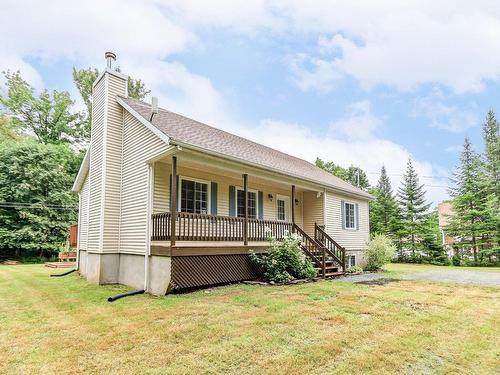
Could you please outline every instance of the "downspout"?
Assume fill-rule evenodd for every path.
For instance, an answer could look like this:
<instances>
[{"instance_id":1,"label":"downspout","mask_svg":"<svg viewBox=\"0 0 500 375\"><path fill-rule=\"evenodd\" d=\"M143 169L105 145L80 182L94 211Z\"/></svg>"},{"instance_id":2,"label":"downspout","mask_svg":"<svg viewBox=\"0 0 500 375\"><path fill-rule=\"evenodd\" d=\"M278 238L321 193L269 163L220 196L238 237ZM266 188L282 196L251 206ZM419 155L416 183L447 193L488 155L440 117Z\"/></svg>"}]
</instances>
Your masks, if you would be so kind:
<instances>
[{"instance_id":1,"label":"downspout","mask_svg":"<svg viewBox=\"0 0 500 375\"><path fill-rule=\"evenodd\" d=\"M78 270L79 270L80 253L80 238L81 232L80 234L81 217L81 213L82 201L81 192L79 192L78 195L79 200L78 217L78 224L77 228L78 232L77 239L77 248L76 265L75 269Z\"/></svg>"},{"instance_id":2,"label":"downspout","mask_svg":"<svg viewBox=\"0 0 500 375\"><path fill-rule=\"evenodd\" d=\"M146 238L146 245L145 250L144 265L145 269L144 274L144 290L148 292L149 278L149 259L151 251L151 227L152 205L153 190L154 184L154 168L153 164L148 163L148 174L147 187L148 191L147 198L147 205Z\"/></svg>"}]
</instances>

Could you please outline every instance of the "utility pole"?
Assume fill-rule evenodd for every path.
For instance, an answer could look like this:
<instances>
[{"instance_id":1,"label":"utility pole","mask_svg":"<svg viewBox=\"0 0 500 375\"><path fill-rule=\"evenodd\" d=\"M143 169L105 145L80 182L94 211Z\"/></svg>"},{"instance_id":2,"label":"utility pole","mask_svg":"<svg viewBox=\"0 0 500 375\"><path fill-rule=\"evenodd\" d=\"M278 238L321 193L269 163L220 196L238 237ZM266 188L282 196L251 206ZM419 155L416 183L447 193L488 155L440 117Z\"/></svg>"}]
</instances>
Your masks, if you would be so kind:
<instances>
[{"instance_id":1,"label":"utility pole","mask_svg":"<svg viewBox=\"0 0 500 375\"><path fill-rule=\"evenodd\" d=\"M356 174L357 186L359 189L360 185L360 176L359 167L356 168Z\"/></svg>"}]
</instances>

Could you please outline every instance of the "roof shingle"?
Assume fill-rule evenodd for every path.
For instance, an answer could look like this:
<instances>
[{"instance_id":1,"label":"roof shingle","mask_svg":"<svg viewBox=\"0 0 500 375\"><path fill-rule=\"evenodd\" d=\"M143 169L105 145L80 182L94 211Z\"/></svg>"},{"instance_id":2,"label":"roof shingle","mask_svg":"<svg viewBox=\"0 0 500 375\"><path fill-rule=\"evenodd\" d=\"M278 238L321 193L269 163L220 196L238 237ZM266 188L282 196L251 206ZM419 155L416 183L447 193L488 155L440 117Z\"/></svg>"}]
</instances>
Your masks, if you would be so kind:
<instances>
[{"instance_id":1,"label":"roof shingle","mask_svg":"<svg viewBox=\"0 0 500 375\"><path fill-rule=\"evenodd\" d=\"M285 174L299 177L305 180L349 192L366 198L370 198L369 194L362 190L302 159L287 154L249 140L180 115L160 108L159 113L155 115L151 123L159 130L169 137L174 143L176 141L214 152L268 169L280 171ZM119 97L130 107L148 122L151 114L151 105L136 99Z\"/></svg>"}]
</instances>

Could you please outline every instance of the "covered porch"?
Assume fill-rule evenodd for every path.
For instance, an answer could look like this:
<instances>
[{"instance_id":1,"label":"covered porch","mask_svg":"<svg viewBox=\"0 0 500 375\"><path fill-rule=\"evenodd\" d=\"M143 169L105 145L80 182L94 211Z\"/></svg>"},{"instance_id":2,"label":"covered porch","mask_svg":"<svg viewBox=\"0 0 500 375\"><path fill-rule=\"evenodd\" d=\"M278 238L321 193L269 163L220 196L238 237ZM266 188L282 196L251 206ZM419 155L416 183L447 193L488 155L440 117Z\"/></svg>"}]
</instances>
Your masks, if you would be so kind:
<instances>
[{"instance_id":1,"label":"covered porch","mask_svg":"<svg viewBox=\"0 0 500 375\"><path fill-rule=\"evenodd\" d=\"M326 255L328 250L320 245L314 238L323 223L324 211L324 193L316 187L289 177L266 173L256 169L194 153L180 152L155 161L152 166L153 174L151 225L151 255L172 257L172 280L177 286L184 287L228 282L253 278L256 274L248 257L249 251L262 252L269 248L269 238L281 239L288 233L297 233L301 239L303 251L310 257L323 275L336 272L341 268L342 256L338 255L336 263ZM193 276L193 270L197 270L200 281Z\"/></svg>"}]
</instances>

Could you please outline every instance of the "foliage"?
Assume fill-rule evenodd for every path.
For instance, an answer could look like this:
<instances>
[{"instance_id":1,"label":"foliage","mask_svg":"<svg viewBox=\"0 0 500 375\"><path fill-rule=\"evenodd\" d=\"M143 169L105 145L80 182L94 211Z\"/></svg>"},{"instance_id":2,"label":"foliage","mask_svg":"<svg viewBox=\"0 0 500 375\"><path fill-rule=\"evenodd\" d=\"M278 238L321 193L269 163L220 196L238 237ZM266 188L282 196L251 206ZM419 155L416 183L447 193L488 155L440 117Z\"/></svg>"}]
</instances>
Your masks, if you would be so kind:
<instances>
[{"instance_id":1,"label":"foliage","mask_svg":"<svg viewBox=\"0 0 500 375\"><path fill-rule=\"evenodd\" d=\"M484 229L484 220L487 196L483 189L483 179L480 156L474 150L468 138L465 138L463 150L460 159L460 164L454 174L452 181L453 185L449 192L452 197L453 214L450 218L447 230L450 235L461 237L461 244L469 244L472 249L475 261L478 261L478 244Z\"/></svg>"},{"instance_id":2,"label":"foliage","mask_svg":"<svg viewBox=\"0 0 500 375\"><path fill-rule=\"evenodd\" d=\"M18 129L26 133L34 135L40 143L48 144L72 143L80 138L83 121L83 115L72 110L74 102L71 98L69 93L65 91L60 92L55 90L50 94L48 90L44 90L36 97L34 88L27 83L21 76L19 72L13 73L8 71L4 73L6 80L7 91L5 95L0 95L0 104L10 113L13 128Z\"/></svg>"},{"instance_id":3,"label":"foliage","mask_svg":"<svg viewBox=\"0 0 500 375\"><path fill-rule=\"evenodd\" d=\"M365 251L365 255L367 262L366 269L371 270L376 270L381 268L382 266L391 261L394 256L396 249L390 238L382 234L377 234L370 240Z\"/></svg>"},{"instance_id":4,"label":"foliage","mask_svg":"<svg viewBox=\"0 0 500 375\"><path fill-rule=\"evenodd\" d=\"M392 190L391 184L384 166L381 167L381 174L377 186L369 192L376 198L370 202L370 230L372 234L383 234L389 237L394 241L396 241L401 225L399 214L399 207Z\"/></svg>"},{"instance_id":5,"label":"foliage","mask_svg":"<svg viewBox=\"0 0 500 375\"><path fill-rule=\"evenodd\" d=\"M262 269L263 277L266 281L280 282L286 282L296 278L307 278L316 276L317 272L313 265L300 248L300 240L296 234L286 235L282 241L277 241L271 238L271 247L267 253L260 255L253 253L250 254L252 260L258 267Z\"/></svg>"},{"instance_id":6,"label":"foliage","mask_svg":"<svg viewBox=\"0 0 500 375\"><path fill-rule=\"evenodd\" d=\"M425 194L427 193L419 183L418 176L412 164L411 159L407 161L407 168L406 172L403 176L402 184L398 190L398 196L400 207L402 223L401 231L402 241L409 247L414 257L416 254L416 250L421 247L420 242L421 236L425 229L425 223L430 205L426 203Z\"/></svg>"},{"instance_id":7,"label":"foliage","mask_svg":"<svg viewBox=\"0 0 500 375\"><path fill-rule=\"evenodd\" d=\"M0 147L0 212L0 248L4 254L10 254L18 257L49 256L64 246L68 232L68 226L76 220L77 196L71 192L71 187L81 159L68 145L44 145L32 142L12 143Z\"/></svg>"},{"instance_id":8,"label":"foliage","mask_svg":"<svg viewBox=\"0 0 500 375\"><path fill-rule=\"evenodd\" d=\"M441 265L448 265L450 262L447 254L443 246L441 233L439 229L438 218L438 212L434 210L428 217L424 224L424 229L421 242L425 256L425 261L432 264Z\"/></svg>"},{"instance_id":9,"label":"foliage","mask_svg":"<svg viewBox=\"0 0 500 375\"><path fill-rule=\"evenodd\" d=\"M83 138L88 141L90 140L91 119L92 111L92 90L93 84L99 75L99 70L91 68L83 69L79 69L73 68L73 80L82 98L87 109L85 116L83 128ZM128 90L128 96L134 98L142 100L150 91L140 79L136 80L129 77L127 82Z\"/></svg>"},{"instance_id":10,"label":"foliage","mask_svg":"<svg viewBox=\"0 0 500 375\"><path fill-rule=\"evenodd\" d=\"M350 267L346 269L346 273L359 273L363 272L363 269L359 266L354 266Z\"/></svg>"},{"instance_id":11,"label":"foliage","mask_svg":"<svg viewBox=\"0 0 500 375\"><path fill-rule=\"evenodd\" d=\"M359 187L364 190L367 190L370 186L367 176L366 172L359 168L351 165L347 168L337 165L332 162L325 162L321 159L317 158L315 164L320 168L340 178L345 181L350 183L354 186L358 186L358 173L359 175Z\"/></svg>"},{"instance_id":12,"label":"foliage","mask_svg":"<svg viewBox=\"0 0 500 375\"><path fill-rule=\"evenodd\" d=\"M4 142L9 142L16 141L20 139L20 136L13 125L12 121L11 121L10 117L7 116L3 114L0 114L0 144Z\"/></svg>"}]
</instances>

